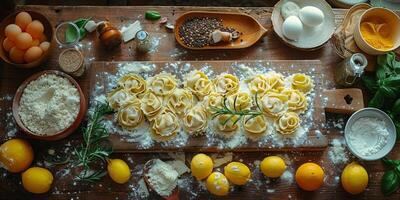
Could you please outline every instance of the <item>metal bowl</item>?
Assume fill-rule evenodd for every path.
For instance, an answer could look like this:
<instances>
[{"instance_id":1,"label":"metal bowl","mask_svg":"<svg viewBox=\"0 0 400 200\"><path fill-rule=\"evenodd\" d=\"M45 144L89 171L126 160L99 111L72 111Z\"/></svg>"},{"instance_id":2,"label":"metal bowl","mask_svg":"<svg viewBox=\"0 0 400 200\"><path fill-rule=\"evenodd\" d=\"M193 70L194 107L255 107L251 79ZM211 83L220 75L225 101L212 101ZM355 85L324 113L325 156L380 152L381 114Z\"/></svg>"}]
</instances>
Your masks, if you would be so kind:
<instances>
[{"instance_id":1,"label":"metal bowl","mask_svg":"<svg viewBox=\"0 0 400 200\"><path fill-rule=\"evenodd\" d=\"M349 119L346 124L344 134L345 132L345 140L349 149L354 155L363 160L371 161L380 159L381 158L385 156L391 151L395 144L396 140L396 129L394 124L390 117L384 112L378 109L374 108L364 108L354 113ZM355 149L350 140L349 135L350 129L355 122L359 119L365 117L371 117L380 119L384 121L387 128L389 132L389 136L388 136L386 145L380 150L374 154L367 156L362 155Z\"/></svg>"}]
</instances>

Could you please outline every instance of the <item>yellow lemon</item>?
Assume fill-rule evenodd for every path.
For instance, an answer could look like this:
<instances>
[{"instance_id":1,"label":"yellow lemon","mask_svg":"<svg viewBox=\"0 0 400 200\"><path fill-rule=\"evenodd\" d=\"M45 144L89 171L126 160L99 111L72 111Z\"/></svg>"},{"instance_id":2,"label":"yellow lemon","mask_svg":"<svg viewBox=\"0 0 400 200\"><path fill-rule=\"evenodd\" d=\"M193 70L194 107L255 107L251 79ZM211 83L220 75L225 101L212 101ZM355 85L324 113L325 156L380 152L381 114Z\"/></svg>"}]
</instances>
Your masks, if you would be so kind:
<instances>
[{"instance_id":1,"label":"yellow lemon","mask_svg":"<svg viewBox=\"0 0 400 200\"><path fill-rule=\"evenodd\" d=\"M265 158L264 158L260 164L260 168L263 174L268 177L273 178L277 178L281 176L283 174L287 167L284 161L281 157L277 156L269 156Z\"/></svg>"},{"instance_id":2,"label":"yellow lemon","mask_svg":"<svg viewBox=\"0 0 400 200\"><path fill-rule=\"evenodd\" d=\"M129 181L131 174L130 169L126 162L120 159L111 159L108 161L108 165L107 167L108 173L112 180L116 182L116 183L123 184Z\"/></svg>"},{"instance_id":3,"label":"yellow lemon","mask_svg":"<svg viewBox=\"0 0 400 200\"><path fill-rule=\"evenodd\" d=\"M228 180L234 184L239 185L243 185L247 183L251 176L251 173L249 169L245 164L238 162L232 162L227 165L226 165L224 169L224 173Z\"/></svg>"},{"instance_id":4,"label":"yellow lemon","mask_svg":"<svg viewBox=\"0 0 400 200\"><path fill-rule=\"evenodd\" d=\"M215 195L220 196L224 196L228 194L229 190L229 183L227 179L222 173L218 172L214 172L208 176L206 183L206 187L209 192Z\"/></svg>"},{"instance_id":5,"label":"yellow lemon","mask_svg":"<svg viewBox=\"0 0 400 200\"><path fill-rule=\"evenodd\" d=\"M318 189L322 186L324 178L324 172L323 170L318 164L314 163L304 163L298 168L296 172L295 177L297 183L303 190L310 191L314 191Z\"/></svg>"},{"instance_id":6,"label":"yellow lemon","mask_svg":"<svg viewBox=\"0 0 400 200\"><path fill-rule=\"evenodd\" d=\"M24 189L32 193L39 194L40 194L48 192L53 181L53 177L52 173L48 170L44 168L38 167L32 167L22 173L22 182Z\"/></svg>"},{"instance_id":7,"label":"yellow lemon","mask_svg":"<svg viewBox=\"0 0 400 200\"><path fill-rule=\"evenodd\" d=\"M368 184L368 174L364 167L355 162L351 162L353 163L348 164L344 169L341 176L341 182L344 189L348 192L352 194L358 194L363 192L367 186Z\"/></svg>"},{"instance_id":8,"label":"yellow lemon","mask_svg":"<svg viewBox=\"0 0 400 200\"><path fill-rule=\"evenodd\" d=\"M192 175L196 177L197 180L201 180L207 178L211 173L213 169L213 163L212 159L208 156L204 154L198 154L194 156L191 161L191 167Z\"/></svg>"},{"instance_id":9,"label":"yellow lemon","mask_svg":"<svg viewBox=\"0 0 400 200\"><path fill-rule=\"evenodd\" d=\"M21 172L27 169L31 164L33 160L34 156L33 150L31 146L26 140L20 139L12 139L7 141L0 146L0 165L2 166L7 170L11 172L16 173Z\"/></svg>"}]
</instances>

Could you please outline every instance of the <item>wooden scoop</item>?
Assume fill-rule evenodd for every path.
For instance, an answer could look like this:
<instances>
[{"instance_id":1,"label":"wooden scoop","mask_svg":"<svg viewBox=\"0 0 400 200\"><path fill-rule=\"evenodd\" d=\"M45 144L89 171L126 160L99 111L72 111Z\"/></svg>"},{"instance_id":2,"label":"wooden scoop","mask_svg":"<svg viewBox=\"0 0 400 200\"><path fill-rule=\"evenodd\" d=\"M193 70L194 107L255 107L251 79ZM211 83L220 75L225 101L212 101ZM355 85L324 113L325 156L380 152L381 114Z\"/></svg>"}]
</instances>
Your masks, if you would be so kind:
<instances>
[{"instance_id":1,"label":"wooden scoop","mask_svg":"<svg viewBox=\"0 0 400 200\"><path fill-rule=\"evenodd\" d=\"M143 178L148 187L158 195L167 200L179 200L179 191L178 187L175 188L169 196L162 196L159 194L157 192L154 188L152 184L150 182L148 178L148 174L150 169L152 168L155 163L156 159L152 159L148 161L147 161L144 166L143 173Z\"/></svg>"}]
</instances>

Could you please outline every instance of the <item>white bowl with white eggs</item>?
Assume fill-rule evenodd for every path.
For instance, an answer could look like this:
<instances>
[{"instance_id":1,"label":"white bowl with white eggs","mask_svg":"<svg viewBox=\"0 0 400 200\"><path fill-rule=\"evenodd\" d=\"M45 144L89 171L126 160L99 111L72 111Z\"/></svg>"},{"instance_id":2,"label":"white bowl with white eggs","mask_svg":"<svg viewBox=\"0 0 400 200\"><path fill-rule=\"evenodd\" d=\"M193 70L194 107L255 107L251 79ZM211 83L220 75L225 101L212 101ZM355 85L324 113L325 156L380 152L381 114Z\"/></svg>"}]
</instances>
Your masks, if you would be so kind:
<instances>
[{"instance_id":1,"label":"white bowl with white eggs","mask_svg":"<svg viewBox=\"0 0 400 200\"><path fill-rule=\"evenodd\" d=\"M271 18L273 24L273 28L276 34L289 46L302 50L314 50L321 47L330 39L334 32L335 28L334 14L330 5L323 0L280 0L275 6Z\"/></svg>"}]
</instances>

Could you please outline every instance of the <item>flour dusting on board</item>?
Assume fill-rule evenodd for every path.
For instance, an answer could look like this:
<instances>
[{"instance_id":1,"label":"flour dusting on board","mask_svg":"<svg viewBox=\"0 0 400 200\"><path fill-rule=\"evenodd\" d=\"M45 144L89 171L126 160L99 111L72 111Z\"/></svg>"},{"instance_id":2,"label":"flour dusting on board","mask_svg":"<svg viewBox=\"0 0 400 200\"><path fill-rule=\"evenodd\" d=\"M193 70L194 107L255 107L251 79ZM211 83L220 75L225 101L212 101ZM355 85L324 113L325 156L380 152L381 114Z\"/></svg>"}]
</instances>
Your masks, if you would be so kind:
<instances>
[{"instance_id":1,"label":"flour dusting on board","mask_svg":"<svg viewBox=\"0 0 400 200\"><path fill-rule=\"evenodd\" d=\"M265 134L255 139L249 138L241 126L231 137L222 136L215 128L211 120L204 132L205 138L204 146L215 147L222 149L231 149L239 147L243 147L250 143L263 148L279 148L285 146L300 146L309 142L307 135L311 129L318 129L322 127L320 123L314 125L314 102L316 98L323 98L320 93L317 97L316 89L312 89L307 95L306 100L309 104L308 108L304 113L300 114L301 126L292 134L288 135L284 135L277 133L274 127L274 120L267 119L269 126ZM101 71L97 71L95 84L91 96L91 110L97 101L105 102L107 93L117 87L117 80L124 75L132 73L141 75L145 80L159 72L156 64L152 63L134 62L126 62L118 64L114 73ZM119 135L121 140L126 142L135 143L138 149L147 149L153 147L157 142L153 141L150 135L150 124L146 122L130 131L125 130L119 126L115 116L106 117L105 124L110 133ZM227 73L231 73L240 79L240 92L249 92L249 89L245 81L257 74L264 74L270 72L280 72L281 65L269 62L267 63L261 61L247 64L241 63L233 63L225 68L228 69ZM177 61L168 63L161 67L161 72L171 73L177 78L178 86L182 86L185 75L195 69L201 71L213 81L219 75L221 70L214 72L212 64L206 63L200 65L192 66L194 64ZM169 147L184 147L187 143L190 136L183 128L179 128L178 132L176 137L167 142L160 142L160 146L164 148ZM303 73L309 76L319 88L323 83L323 77L315 77L315 68L311 68L303 71L296 68L296 73ZM284 72L282 74L287 77L286 82L291 79L291 74Z\"/></svg>"}]
</instances>

